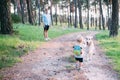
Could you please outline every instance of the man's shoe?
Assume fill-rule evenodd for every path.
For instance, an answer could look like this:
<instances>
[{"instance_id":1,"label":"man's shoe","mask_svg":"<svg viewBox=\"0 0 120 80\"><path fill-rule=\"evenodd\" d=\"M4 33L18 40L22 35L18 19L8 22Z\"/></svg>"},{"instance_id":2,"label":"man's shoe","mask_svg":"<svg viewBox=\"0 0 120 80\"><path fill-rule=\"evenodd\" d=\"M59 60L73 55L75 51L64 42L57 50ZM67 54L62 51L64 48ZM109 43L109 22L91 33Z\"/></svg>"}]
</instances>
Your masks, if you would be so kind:
<instances>
[{"instance_id":1,"label":"man's shoe","mask_svg":"<svg viewBox=\"0 0 120 80\"><path fill-rule=\"evenodd\" d=\"M46 39L51 40L49 37Z\"/></svg>"},{"instance_id":2,"label":"man's shoe","mask_svg":"<svg viewBox=\"0 0 120 80\"><path fill-rule=\"evenodd\" d=\"M45 41L48 41L48 38L45 38Z\"/></svg>"}]
</instances>

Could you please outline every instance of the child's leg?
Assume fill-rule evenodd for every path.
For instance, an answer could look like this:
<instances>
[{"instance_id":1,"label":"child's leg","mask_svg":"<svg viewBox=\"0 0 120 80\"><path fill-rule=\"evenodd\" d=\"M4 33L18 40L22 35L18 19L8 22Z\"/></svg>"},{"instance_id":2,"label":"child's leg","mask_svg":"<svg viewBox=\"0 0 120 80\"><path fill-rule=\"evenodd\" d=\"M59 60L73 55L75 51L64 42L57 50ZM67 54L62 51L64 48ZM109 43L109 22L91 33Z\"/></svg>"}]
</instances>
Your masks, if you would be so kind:
<instances>
[{"instance_id":1,"label":"child's leg","mask_svg":"<svg viewBox=\"0 0 120 80\"><path fill-rule=\"evenodd\" d=\"M83 58L81 58L79 64L80 69L81 68L83 64Z\"/></svg>"},{"instance_id":2,"label":"child's leg","mask_svg":"<svg viewBox=\"0 0 120 80\"><path fill-rule=\"evenodd\" d=\"M81 61L79 64L80 69L82 67L83 63Z\"/></svg>"},{"instance_id":3,"label":"child's leg","mask_svg":"<svg viewBox=\"0 0 120 80\"><path fill-rule=\"evenodd\" d=\"M76 64L76 69L79 71L81 67L79 66L81 66L81 62L77 61Z\"/></svg>"},{"instance_id":4,"label":"child's leg","mask_svg":"<svg viewBox=\"0 0 120 80\"><path fill-rule=\"evenodd\" d=\"M79 66L79 61L76 61L76 68L80 67Z\"/></svg>"}]
</instances>

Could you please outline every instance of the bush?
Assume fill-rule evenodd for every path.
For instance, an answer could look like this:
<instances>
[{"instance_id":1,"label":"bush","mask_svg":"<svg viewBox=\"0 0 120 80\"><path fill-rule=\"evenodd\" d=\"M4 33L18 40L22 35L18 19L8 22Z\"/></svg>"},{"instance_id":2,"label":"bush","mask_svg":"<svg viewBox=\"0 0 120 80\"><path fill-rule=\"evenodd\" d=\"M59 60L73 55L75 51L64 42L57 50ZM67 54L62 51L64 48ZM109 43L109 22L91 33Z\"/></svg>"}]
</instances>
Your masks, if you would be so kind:
<instances>
[{"instance_id":1,"label":"bush","mask_svg":"<svg viewBox=\"0 0 120 80\"><path fill-rule=\"evenodd\" d=\"M19 16L15 14L11 14L12 19L13 23L20 23L21 21L21 20L20 16Z\"/></svg>"}]
</instances>

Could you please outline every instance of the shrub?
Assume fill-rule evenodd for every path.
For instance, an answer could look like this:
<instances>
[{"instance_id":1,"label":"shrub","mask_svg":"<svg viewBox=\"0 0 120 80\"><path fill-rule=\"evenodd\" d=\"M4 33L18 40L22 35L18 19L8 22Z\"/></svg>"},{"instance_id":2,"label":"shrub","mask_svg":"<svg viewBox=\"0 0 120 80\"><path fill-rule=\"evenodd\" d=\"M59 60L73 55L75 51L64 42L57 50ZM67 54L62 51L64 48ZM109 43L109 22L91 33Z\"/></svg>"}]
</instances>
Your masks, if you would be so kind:
<instances>
[{"instance_id":1,"label":"shrub","mask_svg":"<svg viewBox=\"0 0 120 80\"><path fill-rule=\"evenodd\" d=\"M12 19L13 23L20 23L21 21L21 20L20 16L15 14L11 14Z\"/></svg>"}]
</instances>

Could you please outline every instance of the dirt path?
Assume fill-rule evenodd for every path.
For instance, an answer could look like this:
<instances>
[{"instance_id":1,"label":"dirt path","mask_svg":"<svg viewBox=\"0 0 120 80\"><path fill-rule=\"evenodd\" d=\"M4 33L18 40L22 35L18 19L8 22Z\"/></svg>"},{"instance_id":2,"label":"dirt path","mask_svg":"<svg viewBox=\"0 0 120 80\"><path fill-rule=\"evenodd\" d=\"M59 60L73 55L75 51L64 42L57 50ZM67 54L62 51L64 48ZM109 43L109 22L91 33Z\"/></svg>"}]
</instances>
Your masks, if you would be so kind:
<instances>
[{"instance_id":1,"label":"dirt path","mask_svg":"<svg viewBox=\"0 0 120 80\"><path fill-rule=\"evenodd\" d=\"M83 66L82 70L78 71L75 69L75 63L71 63L69 57L73 54L72 51L72 42L73 44L76 40L75 36L76 37L78 35L86 36L87 35L93 35L93 36L97 33L95 32L85 32L81 33L75 33L63 36L60 37L45 43L37 50L27 55L22 57L23 62L21 63L17 63L14 67L5 69L0 72L1 75L5 75L4 76L3 80L119 80L117 77L116 73L113 71L108 61L110 60L108 59L107 59L100 48L99 48L97 43L95 39L94 42L95 40L95 45L97 52L93 57L93 59L92 61L84 62L84 66Z\"/></svg>"}]
</instances>

